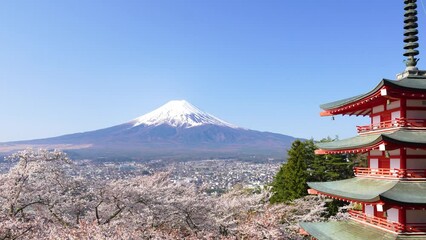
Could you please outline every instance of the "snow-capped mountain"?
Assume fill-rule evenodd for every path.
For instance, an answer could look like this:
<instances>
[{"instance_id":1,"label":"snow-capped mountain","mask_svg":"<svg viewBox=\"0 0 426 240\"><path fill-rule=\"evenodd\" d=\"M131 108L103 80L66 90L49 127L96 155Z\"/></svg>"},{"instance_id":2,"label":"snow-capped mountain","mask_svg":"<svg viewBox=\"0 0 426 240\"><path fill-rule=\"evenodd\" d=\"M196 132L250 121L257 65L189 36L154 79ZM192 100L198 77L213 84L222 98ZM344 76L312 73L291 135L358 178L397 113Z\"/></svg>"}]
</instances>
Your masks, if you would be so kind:
<instances>
[{"instance_id":1,"label":"snow-capped mountain","mask_svg":"<svg viewBox=\"0 0 426 240\"><path fill-rule=\"evenodd\" d=\"M188 128L212 124L212 125L225 126L233 128L238 128L238 127L224 121L201 110L184 100L174 100L169 102L157 109L149 113L137 118L132 121L134 127L141 125L150 126L158 126L164 124L175 127L181 127Z\"/></svg>"},{"instance_id":2,"label":"snow-capped mountain","mask_svg":"<svg viewBox=\"0 0 426 240\"><path fill-rule=\"evenodd\" d=\"M151 112L126 123L103 129L80 133L70 134L52 138L41 139L0 144L0 154L4 149L15 150L30 146L37 147L65 149L74 158L130 159L161 159L216 158L252 158L263 159L267 158L284 159L286 155L286 150L296 138L290 136L267 132L263 132L242 128L222 120L203 111L184 100L174 100Z\"/></svg>"}]
</instances>

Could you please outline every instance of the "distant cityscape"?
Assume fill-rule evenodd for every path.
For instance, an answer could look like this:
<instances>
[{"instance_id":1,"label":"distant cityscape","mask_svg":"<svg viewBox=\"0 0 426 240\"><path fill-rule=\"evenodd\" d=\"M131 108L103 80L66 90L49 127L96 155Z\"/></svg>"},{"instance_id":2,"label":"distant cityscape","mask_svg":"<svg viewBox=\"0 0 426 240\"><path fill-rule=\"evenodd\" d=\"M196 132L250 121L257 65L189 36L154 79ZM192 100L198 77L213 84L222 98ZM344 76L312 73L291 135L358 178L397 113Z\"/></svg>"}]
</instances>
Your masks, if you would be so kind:
<instances>
[{"instance_id":1,"label":"distant cityscape","mask_svg":"<svg viewBox=\"0 0 426 240\"><path fill-rule=\"evenodd\" d=\"M203 186L208 194L219 194L236 186L254 188L264 186L272 181L281 164L276 161L254 162L242 161L234 159L217 159L215 160L203 160L179 162L172 162L159 160L147 162L98 162L90 160L80 160L74 161L77 172L80 176L88 179L99 180L126 179L143 175L149 175L155 172L162 171L170 172L172 181L180 182L180 181L193 183L197 186ZM0 173L5 173L14 165L6 160L0 163Z\"/></svg>"},{"instance_id":2,"label":"distant cityscape","mask_svg":"<svg viewBox=\"0 0 426 240\"><path fill-rule=\"evenodd\" d=\"M172 178L175 181L181 181L192 182L199 186L203 185L208 188L210 193L220 193L238 185L242 187L260 187L271 182L274 176L280 167L280 163L258 163L244 162L236 160L204 160L202 161L194 161L177 163L174 168Z\"/></svg>"}]
</instances>

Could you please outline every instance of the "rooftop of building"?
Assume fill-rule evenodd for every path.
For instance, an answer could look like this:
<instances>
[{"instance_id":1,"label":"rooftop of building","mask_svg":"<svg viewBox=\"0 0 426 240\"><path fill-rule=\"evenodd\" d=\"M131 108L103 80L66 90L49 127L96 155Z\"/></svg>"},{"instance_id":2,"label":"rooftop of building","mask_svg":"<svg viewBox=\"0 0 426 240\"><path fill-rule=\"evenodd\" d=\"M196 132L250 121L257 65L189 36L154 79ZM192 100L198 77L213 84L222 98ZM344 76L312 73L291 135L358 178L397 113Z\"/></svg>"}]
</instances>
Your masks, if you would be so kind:
<instances>
[{"instance_id":1,"label":"rooftop of building","mask_svg":"<svg viewBox=\"0 0 426 240\"><path fill-rule=\"evenodd\" d=\"M426 235L406 235L393 233L361 223L351 220L343 222L322 222L310 223L304 222L300 223L301 227L312 236L318 239L325 240L339 240L343 239L348 240L361 240L370 239L393 240L424 240Z\"/></svg>"},{"instance_id":2,"label":"rooftop of building","mask_svg":"<svg viewBox=\"0 0 426 240\"><path fill-rule=\"evenodd\" d=\"M422 205L426 204L426 181L418 181L414 182L397 180L381 179L356 177L351 179L329 182L309 182L308 186L325 195L331 196L331 197L344 199L355 202L376 203L383 201L409 205Z\"/></svg>"},{"instance_id":3,"label":"rooftop of building","mask_svg":"<svg viewBox=\"0 0 426 240\"><path fill-rule=\"evenodd\" d=\"M422 130L398 129L398 130L391 132L374 133L366 135L361 135L350 138L329 142L316 143L320 150L329 151L339 151L346 152L345 151L360 149L364 151L370 150L374 148L378 148L378 144L384 143L390 145L390 144L399 145L404 145L404 147L426 147L426 131ZM318 153L321 151L317 151Z\"/></svg>"},{"instance_id":4,"label":"rooftop of building","mask_svg":"<svg viewBox=\"0 0 426 240\"><path fill-rule=\"evenodd\" d=\"M400 80L396 80L382 79L377 86L370 91L369 92L352 97L332 102L320 105L320 108L324 110L324 111L328 111L342 107L350 104L354 104L360 101L366 100L368 98L380 94L381 89L386 88L393 89L397 89L402 91L419 92L417 91L424 92L426 89L426 75L410 75Z\"/></svg>"}]
</instances>

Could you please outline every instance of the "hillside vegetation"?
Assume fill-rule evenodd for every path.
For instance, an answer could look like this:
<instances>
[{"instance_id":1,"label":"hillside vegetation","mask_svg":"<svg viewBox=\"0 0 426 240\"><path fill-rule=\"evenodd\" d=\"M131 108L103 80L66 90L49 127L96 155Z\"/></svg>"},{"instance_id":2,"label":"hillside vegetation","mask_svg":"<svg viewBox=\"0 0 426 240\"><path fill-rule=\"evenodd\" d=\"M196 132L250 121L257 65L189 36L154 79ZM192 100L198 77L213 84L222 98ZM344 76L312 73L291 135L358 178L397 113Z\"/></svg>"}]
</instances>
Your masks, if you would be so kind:
<instances>
[{"instance_id":1,"label":"hillside vegetation","mask_svg":"<svg viewBox=\"0 0 426 240\"><path fill-rule=\"evenodd\" d=\"M0 175L0 239L266 239L300 239L298 221L324 221L326 211L325 200L316 196L309 196L285 203L269 204L271 193L268 189L234 189L220 196L210 196L205 193L203 187L197 187L191 184L171 181L168 174L163 172L128 179L95 181L79 176L73 164L63 152L42 150L26 150L11 155L7 160L17 162L7 173Z\"/></svg>"}]
</instances>

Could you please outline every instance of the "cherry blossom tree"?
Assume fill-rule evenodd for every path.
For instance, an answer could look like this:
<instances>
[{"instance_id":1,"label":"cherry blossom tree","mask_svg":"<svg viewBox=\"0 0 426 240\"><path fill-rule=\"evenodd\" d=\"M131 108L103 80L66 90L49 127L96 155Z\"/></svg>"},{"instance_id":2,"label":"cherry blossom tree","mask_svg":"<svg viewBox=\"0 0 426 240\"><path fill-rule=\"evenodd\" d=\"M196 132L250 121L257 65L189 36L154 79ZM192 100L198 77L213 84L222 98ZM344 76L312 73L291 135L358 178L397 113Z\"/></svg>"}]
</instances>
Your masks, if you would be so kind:
<instances>
[{"instance_id":1,"label":"cherry blossom tree","mask_svg":"<svg viewBox=\"0 0 426 240\"><path fill-rule=\"evenodd\" d=\"M28 149L12 155L7 160L17 162L8 172L0 176L0 239L184 239L300 239L298 221L324 221L325 200L317 196L308 196L291 202L271 205L268 201L271 195L270 188L248 189L237 187L220 196L208 196L202 188L189 183L171 181L170 172L163 172L127 179L105 180L82 178L76 172L75 167L65 154L59 151L37 150Z\"/></svg>"}]
</instances>

